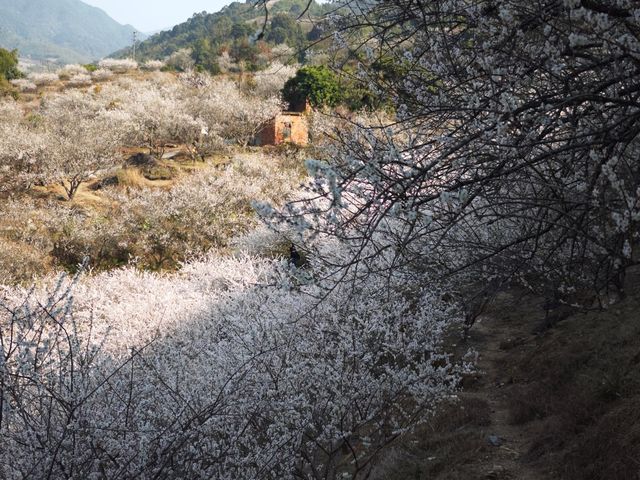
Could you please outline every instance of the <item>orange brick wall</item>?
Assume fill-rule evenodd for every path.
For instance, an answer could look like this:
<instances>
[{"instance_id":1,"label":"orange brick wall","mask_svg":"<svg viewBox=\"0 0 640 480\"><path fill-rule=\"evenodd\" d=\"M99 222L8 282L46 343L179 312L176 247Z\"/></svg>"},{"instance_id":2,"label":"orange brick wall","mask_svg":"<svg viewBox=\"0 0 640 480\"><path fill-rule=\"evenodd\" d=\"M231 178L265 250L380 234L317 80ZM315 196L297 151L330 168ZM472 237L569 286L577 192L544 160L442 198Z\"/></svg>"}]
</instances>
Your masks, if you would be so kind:
<instances>
[{"instance_id":1,"label":"orange brick wall","mask_svg":"<svg viewBox=\"0 0 640 480\"><path fill-rule=\"evenodd\" d=\"M309 144L309 132L307 119L304 115L284 113L278 115L271 121L265 125L258 135L257 142L260 145L279 145L285 143L292 143L303 146Z\"/></svg>"},{"instance_id":2,"label":"orange brick wall","mask_svg":"<svg viewBox=\"0 0 640 480\"><path fill-rule=\"evenodd\" d=\"M255 144L259 146L271 145L275 145L275 129L276 123L275 119L272 119L262 127L258 134L256 138Z\"/></svg>"}]
</instances>

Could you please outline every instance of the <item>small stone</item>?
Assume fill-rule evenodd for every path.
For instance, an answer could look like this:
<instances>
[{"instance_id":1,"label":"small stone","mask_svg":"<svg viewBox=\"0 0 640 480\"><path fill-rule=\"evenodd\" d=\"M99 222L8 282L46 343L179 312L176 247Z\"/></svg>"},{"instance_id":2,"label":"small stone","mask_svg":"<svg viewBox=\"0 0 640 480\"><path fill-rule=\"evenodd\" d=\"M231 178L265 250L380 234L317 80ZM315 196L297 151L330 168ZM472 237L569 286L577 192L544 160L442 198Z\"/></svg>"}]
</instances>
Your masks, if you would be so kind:
<instances>
[{"instance_id":1,"label":"small stone","mask_svg":"<svg viewBox=\"0 0 640 480\"><path fill-rule=\"evenodd\" d=\"M504 439L496 435L489 435L487 439L488 443L492 446L497 447L501 446L504 442Z\"/></svg>"},{"instance_id":2,"label":"small stone","mask_svg":"<svg viewBox=\"0 0 640 480\"><path fill-rule=\"evenodd\" d=\"M485 480L497 480L501 478L505 478L506 471L505 467L501 466L496 466L494 465L493 469L487 473L484 477Z\"/></svg>"}]
</instances>

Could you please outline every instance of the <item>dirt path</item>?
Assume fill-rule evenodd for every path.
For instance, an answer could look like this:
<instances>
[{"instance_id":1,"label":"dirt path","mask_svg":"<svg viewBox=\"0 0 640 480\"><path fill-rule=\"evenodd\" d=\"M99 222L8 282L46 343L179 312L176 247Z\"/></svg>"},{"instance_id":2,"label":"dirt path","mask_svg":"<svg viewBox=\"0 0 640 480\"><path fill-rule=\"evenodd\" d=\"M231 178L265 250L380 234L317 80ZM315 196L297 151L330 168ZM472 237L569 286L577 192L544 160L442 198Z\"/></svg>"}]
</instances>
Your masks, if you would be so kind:
<instances>
[{"instance_id":1,"label":"dirt path","mask_svg":"<svg viewBox=\"0 0 640 480\"><path fill-rule=\"evenodd\" d=\"M551 310L546 322L542 299L512 291L500 294L470 331L469 337L462 343L457 332L451 335L451 345L461 358L470 348L478 353L476 373L465 376L457 401L444 405L430 421L402 440L382 458L373 480L540 480L599 478L615 480L640 480L637 460L640 456L640 355L637 341L640 336L640 266L627 291L628 298L603 311L577 312L559 306Z\"/></svg>"},{"instance_id":2,"label":"dirt path","mask_svg":"<svg viewBox=\"0 0 640 480\"><path fill-rule=\"evenodd\" d=\"M470 331L469 337L462 343L456 331L449 341L460 358L471 348L478 354L476 373L465 376L456 402L446 405L425 425L403 440L385 456L375 480L532 480L581 479L640 480L637 460L640 456L640 355L638 350L640 299L640 266L627 274L626 298L612 303L606 310L579 311L556 305L546 316L542 298L520 294L514 290L500 294Z\"/></svg>"},{"instance_id":3,"label":"dirt path","mask_svg":"<svg viewBox=\"0 0 640 480\"><path fill-rule=\"evenodd\" d=\"M527 321L521 321L523 306L518 304L517 314L512 313L517 300L511 295L502 295L490 311L479 319L470 332L469 346L478 352L478 367L479 373L474 383L462 391L461 398L482 400L488 404L490 412L489 424L480 431L489 448L474 463L474 469L477 473L477 479L496 479L539 480L543 477L527 464L525 456L529 449L532 438L527 427L523 425L513 425L510 419L510 407L509 394L516 381L511 374L509 363L510 351L515 348L522 350L535 348L535 337L531 332L531 317L527 315ZM540 312L539 306L530 305L529 310Z\"/></svg>"}]
</instances>

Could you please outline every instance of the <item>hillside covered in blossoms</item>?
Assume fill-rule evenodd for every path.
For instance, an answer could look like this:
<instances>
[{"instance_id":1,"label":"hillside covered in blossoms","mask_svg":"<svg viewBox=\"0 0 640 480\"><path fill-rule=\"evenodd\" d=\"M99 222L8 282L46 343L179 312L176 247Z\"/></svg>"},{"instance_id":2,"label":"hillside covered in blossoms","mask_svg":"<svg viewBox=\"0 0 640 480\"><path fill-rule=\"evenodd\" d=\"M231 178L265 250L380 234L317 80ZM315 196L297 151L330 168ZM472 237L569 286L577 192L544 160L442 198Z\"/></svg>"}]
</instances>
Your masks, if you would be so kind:
<instances>
[{"instance_id":1,"label":"hillside covered in blossoms","mask_svg":"<svg viewBox=\"0 0 640 480\"><path fill-rule=\"evenodd\" d=\"M210 479L249 480L640 479L640 389L637 312L640 301L638 259L640 209L639 122L640 8L629 0L557 0L489 2L447 1L303 3L284 0L231 5L218 14L203 14L138 46L136 61L128 50L92 63L24 69L17 52L0 48L0 479Z\"/></svg>"}]
</instances>

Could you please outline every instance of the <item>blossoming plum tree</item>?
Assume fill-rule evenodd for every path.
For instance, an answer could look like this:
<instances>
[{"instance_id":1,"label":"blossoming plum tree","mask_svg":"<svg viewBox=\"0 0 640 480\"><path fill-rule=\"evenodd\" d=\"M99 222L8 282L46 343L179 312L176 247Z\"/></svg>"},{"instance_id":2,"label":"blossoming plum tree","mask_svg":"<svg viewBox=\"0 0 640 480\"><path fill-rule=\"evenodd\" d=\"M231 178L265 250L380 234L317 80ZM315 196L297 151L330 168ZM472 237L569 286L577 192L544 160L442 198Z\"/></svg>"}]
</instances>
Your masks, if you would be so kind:
<instances>
[{"instance_id":1,"label":"blossoming plum tree","mask_svg":"<svg viewBox=\"0 0 640 480\"><path fill-rule=\"evenodd\" d=\"M177 276L144 275L130 269L69 282L63 279L41 292L4 288L0 324L5 334L0 352L0 432L4 438L0 459L2 477L125 476L208 479L303 478L313 479L366 478L381 450L398 436L423 421L434 407L453 393L464 366L454 364L441 350L442 335L452 316L435 289L422 294L417 305L403 294L406 278L389 290L387 279L370 276L357 292L339 286L318 305L323 286L308 282L309 276L284 263L243 257L211 259L189 265Z\"/></svg>"},{"instance_id":2,"label":"blossoming plum tree","mask_svg":"<svg viewBox=\"0 0 640 480\"><path fill-rule=\"evenodd\" d=\"M453 397L466 366L444 354L443 334L460 319L428 273L406 264L387 272L395 253L390 250L371 257L366 269L343 271L337 280L319 259L333 258L336 265L350 254L351 240L322 234L306 241L322 253L300 268L281 258L254 258L241 251L227 257L215 251L172 274L144 273L133 267L69 279L43 279L36 289L0 286L0 478L72 478L315 479L367 478L386 446L424 421L441 402ZM199 142L195 130L203 127L228 141L244 145L281 106L278 97L252 98L231 81L202 81L193 75L179 80L158 76L140 82L124 78L88 92L68 91L47 98L28 118L12 103L5 107L12 119L0 129L25 129L42 137L42 150L33 153L40 178L61 183L71 199L91 173L117 165L118 148L130 142L161 149L167 141ZM127 195L121 218L109 232L128 242L122 232L144 232L144 246L161 266L166 245L189 246L189 237L197 235L228 253L233 235L246 232L252 199L276 204L297 187L300 176L277 170L277 166L257 155L216 172L175 184L174 189L105 194L111 201ZM81 225L88 219L69 205L59 205L56 215ZM330 192L340 193L336 179Z\"/></svg>"},{"instance_id":3,"label":"blossoming plum tree","mask_svg":"<svg viewBox=\"0 0 640 480\"><path fill-rule=\"evenodd\" d=\"M373 252L395 251L398 263L436 263L452 274L467 272L470 279L492 278L516 279L547 294L563 297L578 288L592 290L603 302L612 283L622 293L625 266L631 265L638 238L640 171L636 160L640 146L638 68L640 11L632 0L609 2L572 0L532 2L513 0L496 4L461 1L353 2L346 3L347 14L334 16L341 46L359 48L354 54L364 60L360 75L370 89L393 100L397 118L380 128L363 124L352 133L342 131L342 145L322 163L313 164L320 178L312 187L319 198L330 200L321 207L307 199L290 207L291 220L309 213L321 221L317 227L352 243L353 253L342 267L351 268Z\"/></svg>"},{"instance_id":4,"label":"blossoming plum tree","mask_svg":"<svg viewBox=\"0 0 640 480\"><path fill-rule=\"evenodd\" d=\"M221 80L213 83L208 87L200 90L189 106L194 115L203 120L210 130L219 131L220 136L242 146L248 145L266 122L275 116L283 107L282 103L278 96L274 96L264 99L243 93L236 83L226 80Z\"/></svg>"},{"instance_id":5,"label":"blossoming plum tree","mask_svg":"<svg viewBox=\"0 0 640 480\"><path fill-rule=\"evenodd\" d=\"M107 110L99 102L85 94L77 92L73 94L68 93L50 100L43 109L43 121L42 130L46 138L46 149L40 167L46 181L59 183L64 189L69 200L73 199L81 183L100 170L115 166L119 160L118 149L122 144L125 133L129 130L130 116L121 110Z\"/></svg>"},{"instance_id":6,"label":"blossoming plum tree","mask_svg":"<svg viewBox=\"0 0 640 480\"><path fill-rule=\"evenodd\" d=\"M110 70L116 73L125 73L134 70L138 69L138 63L131 59L119 59L107 58L100 61L98 65L101 68Z\"/></svg>"}]
</instances>

